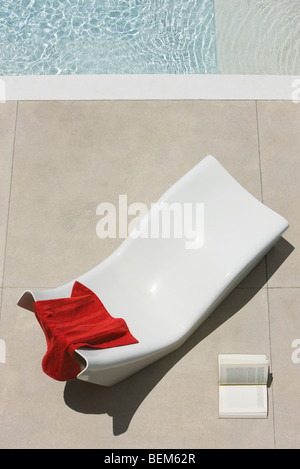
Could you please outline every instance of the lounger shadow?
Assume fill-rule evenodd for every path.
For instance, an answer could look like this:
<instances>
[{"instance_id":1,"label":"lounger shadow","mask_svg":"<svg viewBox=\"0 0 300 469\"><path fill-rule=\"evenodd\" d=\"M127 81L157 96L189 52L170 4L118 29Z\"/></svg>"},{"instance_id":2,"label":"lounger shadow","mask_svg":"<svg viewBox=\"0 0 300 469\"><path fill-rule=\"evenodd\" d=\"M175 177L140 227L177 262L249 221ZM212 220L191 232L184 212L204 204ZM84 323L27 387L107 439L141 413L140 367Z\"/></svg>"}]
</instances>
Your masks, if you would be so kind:
<instances>
[{"instance_id":1,"label":"lounger shadow","mask_svg":"<svg viewBox=\"0 0 300 469\"><path fill-rule=\"evenodd\" d=\"M93 269L63 286L49 290L24 292L17 304L32 311L34 301L55 298L69 297L75 280L92 290L101 300L112 316L124 318L131 332L139 340L137 344L99 350L84 348L77 349L75 355L82 367L77 379L105 386L114 385L177 349L186 341L240 282L244 279L281 237L282 233L288 228L288 221L261 203L243 188L223 167L215 158L209 155L171 187L158 202L172 204L204 204L204 237L199 242L199 233L195 233L193 239L185 237L155 238L147 236L150 224L160 216L159 210L153 208L117 250L103 262Z\"/></svg>"},{"instance_id":2,"label":"lounger shadow","mask_svg":"<svg viewBox=\"0 0 300 469\"><path fill-rule=\"evenodd\" d=\"M126 432L136 411L147 396L163 378L169 370L198 344L229 319L240 311L253 298L295 249L288 241L281 237L265 258L264 257L245 279L246 285L252 285L252 287L243 286L243 282L232 292L228 296L192 335L181 347L163 358L125 380L111 387L100 386L76 379L67 382L64 391L64 401L74 411L87 414L107 414L112 417L113 431L114 436Z\"/></svg>"}]
</instances>

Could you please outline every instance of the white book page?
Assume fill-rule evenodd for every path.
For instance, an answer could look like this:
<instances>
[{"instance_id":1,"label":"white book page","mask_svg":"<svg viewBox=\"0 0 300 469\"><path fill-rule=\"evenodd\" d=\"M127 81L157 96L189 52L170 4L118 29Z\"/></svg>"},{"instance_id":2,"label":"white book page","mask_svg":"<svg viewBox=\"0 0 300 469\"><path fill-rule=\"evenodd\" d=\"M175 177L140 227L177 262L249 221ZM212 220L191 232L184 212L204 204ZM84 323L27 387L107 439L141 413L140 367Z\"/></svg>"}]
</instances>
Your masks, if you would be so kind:
<instances>
[{"instance_id":1,"label":"white book page","mask_svg":"<svg viewBox=\"0 0 300 469\"><path fill-rule=\"evenodd\" d=\"M249 364L246 366L242 366L233 364L231 365L221 365L220 370L220 383L223 384L267 384L268 366L258 366L254 364Z\"/></svg>"},{"instance_id":2,"label":"white book page","mask_svg":"<svg viewBox=\"0 0 300 469\"><path fill-rule=\"evenodd\" d=\"M219 410L220 416L225 415L244 415L259 414L263 415L267 413L267 387L263 385L256 386L241 385L243 386L219 386Z\"/></svg>"},{"instance_id":3,"label":"white book page","mask_svg":"<svg viewBox=\"0 0 300 469\"><path fill-rule=\"evenodd\" d=\"M263 356L257 356L257 360L254 361L255 356L239 355L235 356L231 355L219 355L219 383L231 385L232 384L266 384L268 377L268 360Z\"/></svg>"},{"instance_id":4,"label":"white book page","mask_svg":"<svg viewBox=\"0 0 300 469\"><path fill-rule=\"evenodd\" d=\"M240 362L245 363L249 362L254 363L262 363L267 361L267 356L264 354L219 354L218 356L220 361L225 362L235 363Z\"/></svg>"}]
</instances>

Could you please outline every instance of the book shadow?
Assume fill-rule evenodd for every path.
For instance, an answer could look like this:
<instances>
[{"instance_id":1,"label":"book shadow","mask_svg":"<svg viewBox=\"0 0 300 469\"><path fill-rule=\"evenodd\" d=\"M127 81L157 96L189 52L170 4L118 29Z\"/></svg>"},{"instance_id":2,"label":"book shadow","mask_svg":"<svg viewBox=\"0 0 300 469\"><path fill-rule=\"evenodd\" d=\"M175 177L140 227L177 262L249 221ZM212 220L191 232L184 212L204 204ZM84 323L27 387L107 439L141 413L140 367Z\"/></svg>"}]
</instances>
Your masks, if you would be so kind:
<instances>
[{"instance_id":1,"label":"book shadow","mask_svg":"<svg viewBox=\"0 0 300 469\"><path fill-rule=\"evenodd\" d=\"M64 389L64 398L66 405L78 412L86 414L107 414L113 418L113 434L116 436L126 432L135 413L144 400L171 368L199 343L245 306L258 292L266 283L292 252L295 248L282 237L278 242L237 288L229 295L180 348L145 368L134 375L111 387L101 386L75 379L67 382ZM270 386L271 380L267 384Z\"/></svg>"}]
</instances>

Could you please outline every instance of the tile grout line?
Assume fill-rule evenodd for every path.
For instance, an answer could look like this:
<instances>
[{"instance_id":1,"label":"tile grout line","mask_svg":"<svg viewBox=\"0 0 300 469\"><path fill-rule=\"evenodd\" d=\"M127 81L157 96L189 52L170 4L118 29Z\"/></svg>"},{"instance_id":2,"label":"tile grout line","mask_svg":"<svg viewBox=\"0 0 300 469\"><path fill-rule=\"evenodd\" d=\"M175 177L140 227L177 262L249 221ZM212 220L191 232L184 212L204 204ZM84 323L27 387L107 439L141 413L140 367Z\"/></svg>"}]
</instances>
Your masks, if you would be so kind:
<instances>
[{"instance_id":1,"label":"tile grout line","mask_svg":"<svg viewBox=\"0 0 300 469\"><path fill-rule=\"evenodd\" d=\"M263 179L262 176L261 147L259 126L258 105L258 100L255 101L256 115L257 141L258 145L259 170L260 174L260 180L261 198L263 204L264 202ZM270 305L268 278L267 255L264 257L265 263L266 286L267 306L268 321L269 339L270 361L272 365L272 345L271 328ZM272 385L271 389L272 399L273 428L273 439L274 449L276 449L276 432L275 417L274 394L274 389Z\"/></svg>"},{"instance_id":2,"label":"tile grout line","mask_svg":"<svg viewBox=\"0 0 300 469\"><path fill-rule=\"evenodd\" d=\"M263 186L262 175L261 160L260 135L259 128L258 109L258 102L256 99L255 103L256 115L256 121L257 139L258 151L259 167L260 187L261 197L262 203L264 203Z\"/></svg>"},{"instance_id":3,"label":"tile grout line","mask_svg":"<svg viewBox=\"0 0 300 469\"><path fill-rule=\"evenodd\" d=\"M271 366L272 364L272 349L271 328L271 324L270 305L269 290L268 286L266 290L267 300L267 307L268 317L269 337L270 358ZM277 445L276 444L276 434L275 413L275 405L274 386L274 382L271 387L272 399L272 404L273 424L274 445L274 449L276 449Z\"/></svg>"},{"instance_id":4,"label":"tile grout line","mask_svg":"<svg viewBox=\"0 0 300 469\"><path fill-rule=\"evenodd\" d=\"M4 253L4 257L2 275L3 281L2 288L2 292L0 306L0 318L1 320L2 310L3 294L3 290L5 286L5 275L6 257L7 251L8 233L9 219L11 199L13 174L14 162L15 149L16 137L17 124L18 118L19 103L17 100L16 105L15 121L14 132L12 150L10 180L9 190L8 205L7 213L6 230L5 238Z\"/></svg>"}]
</instances>

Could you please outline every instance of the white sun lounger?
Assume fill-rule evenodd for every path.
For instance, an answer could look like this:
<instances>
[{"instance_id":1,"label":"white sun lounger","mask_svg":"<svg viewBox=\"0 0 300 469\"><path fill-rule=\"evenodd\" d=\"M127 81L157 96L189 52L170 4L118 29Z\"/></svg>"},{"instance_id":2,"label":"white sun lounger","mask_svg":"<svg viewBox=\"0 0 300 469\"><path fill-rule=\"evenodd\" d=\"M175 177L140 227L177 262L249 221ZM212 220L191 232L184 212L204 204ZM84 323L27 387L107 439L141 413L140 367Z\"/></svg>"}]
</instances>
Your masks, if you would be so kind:
<instances>
[{"instance_id":1,"label":"white sun lounger","mask_svg":"<svg viewBox=\"0 0 300 469\"><path fill-rule=\"evenodd\" d=\"M207 156L176 183L162 196L159 202L200 203L204 203L204 243L199 249L187 249L186 238L159 239L136 237L128 237L113 254L92 270L63 286L45 291L25 291L18 301L20 306L33 311L33 301L46 299L69 297L75 280L90 288L101 300L112 317L124 317L130 331L140 343L105 349L78 348L75 353L82 370L76 378L101 385L110 386L126 378L181 346L186 340L264 256L289 226L286 220L254 198L230 175L214 157ZM156 210L152 209L141 221L140 230L146 229L149 218Z\"/></svg>"}]
</instances>

